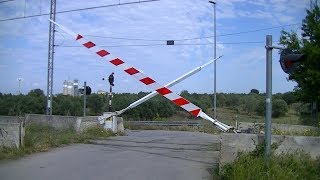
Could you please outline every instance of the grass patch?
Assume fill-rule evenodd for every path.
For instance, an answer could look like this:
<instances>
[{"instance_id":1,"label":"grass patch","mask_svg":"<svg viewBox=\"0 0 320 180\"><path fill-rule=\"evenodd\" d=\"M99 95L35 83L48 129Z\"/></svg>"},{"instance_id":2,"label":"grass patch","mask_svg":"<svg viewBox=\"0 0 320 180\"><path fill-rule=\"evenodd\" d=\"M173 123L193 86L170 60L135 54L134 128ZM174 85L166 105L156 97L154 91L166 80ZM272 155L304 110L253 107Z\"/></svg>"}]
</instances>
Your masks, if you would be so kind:
<instances>
[{"instance_id":1,"label":"grass patch","mask_svg":"<svg viewBox=\"0 0 320 180\"><path fill-rule=\"evenodd\" d=\"M219 179L228 180L253 180L257 179L274 180L286 180L315 179L319 179L320 175L320 159L314 160L308 155L301 152L293 154L271 155L270 162L268 166L265 163L264 148L257 148L257 150L250 153L240 154L237 160L232 163L223 166L218 176Z\"/></svg>"},{"instance_id":2,"label":"grass patch","mask_svg":"<svg viewBox=\"0 0 320 180\"><path fill-rule=\"evenodd\" d=\"M236 119L240 122L265 123L265 117L254 114L248 114L239 112L233 109L226 108L220 107L221 108L217 108L217 119L222 122L229 125L235 126ZM272 121L274 123L282 124L303 125L303 123L300 117L291 109L290 109L286 115L281 117L275 118L273 116ZM212 117L213 117L213 113L212 109L207 109L207 114Z\"/></svg>"},{"instance_id":3,"label":"grass patch","mask_svg":"<svg viewBox=\"0 0 320 180\"><path fill-rule=\"evenodd\" d=\"M282 131L278 129L273 129L272 132L273 135L283 135L298 136L320 136L320 131L318 130L313 130L309 129L302 131L296 131L290 132L286 131Z\"/></svg>"},{"instance_id":4,"label":"grass patch","mask_svg":"<svg viewBox=\"0 0 320 180\"><path fill-rule=\"evenodd\" d=\"M16 159L23 156L36 152L42 152L47 151L52 148L74 143L86 143L92 139L96 139L108 137L113 135L113 133L109 131L104 130L102 127L98 126L89 128L82 132L78 134L72 127L63 129L56 129L47 125L43 124L31 124L26 127L26 132L24 142L24 147L18 148L12 148L0 147L0 160L9 159Z\"/></svg>"}]
</instances>

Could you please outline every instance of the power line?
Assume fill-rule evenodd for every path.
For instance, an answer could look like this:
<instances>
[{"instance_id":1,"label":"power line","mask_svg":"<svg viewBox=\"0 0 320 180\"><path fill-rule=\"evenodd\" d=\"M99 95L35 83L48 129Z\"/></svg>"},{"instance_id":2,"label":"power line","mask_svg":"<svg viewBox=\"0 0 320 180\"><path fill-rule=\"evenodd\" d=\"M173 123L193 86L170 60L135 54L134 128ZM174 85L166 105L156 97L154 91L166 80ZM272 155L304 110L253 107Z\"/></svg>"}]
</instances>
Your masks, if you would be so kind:
<instances>
[{"instance_id":1,"label":"power line","mask_svg":"<svg viewBox=\"0 0 320 180\"><path fill-rule=\"evenodd\" d=\"M3 0L5 1L0 1L0 3L4 3L12 1L15 1L13 0Z\"/></svg>"},{"instance_id":2,"label":"power line","mask_svg":"<svg viewBox=\"0 0 320 180\"><path fill-rule=\"evenodd\" d=\"M71 10L57 11L56 14L68 13L71 12L87 10L103 8L116 6L127 5L141 3L157 1L161 1L159 0L138 0L140 1L128 2L122 3L114 4L98 6L91 7L85 8L73 9ZM2 22L16 20L28 18L31 18L36 17L49 15L51 13L46 13L42 14L32 15L27 16L17 17L5 19L0 19L0 22ZM14 0L9 0L12 1Z\"/></svg>"},{"instance_id":3,"label":"power line","mask_svg":"<svg viewBox=\"0 0 320 180\"><path fill-rule=\"evenodd\" d=\"M164 44L160 43L162 44L132 44L124 45L126 44L120 45L102 45L99 47L133 47L150 46L168 46L167 44L163 43ZM266 43L263 41L257 41L253 42L235 42L217 43L218 44L230 44L234 45L243 44L257 44ZM203 45L211 45L215 43L183 43L181 44L175 44L172 46L186 46ZM58 47L63 47L70 48L81 47L83 46L73 45L55 45ZM276 43L279 41L273 41Z\"/></svg>"},{"instance_id":4,"label":"power line","mask_svg":"<svg viewBox=\"0 0 320 180\"><path fill-rule=\"evenodd\" d=\"M144 47L161 46L169 46L166 44L131 44L127 45L103 45L98 47ZM252 42L234 42L218 43L216 44L227 45L234 45L251 44L265 44L265 41L254 41ZM175 44L172 46L190 46L203 45L203 46L207 45L211 45L214 43L187 43L185 44ZM68 48L78 48L83 46L73 45L55 45L55 47ZM0 52L8 52L4 49L4 51L1 51L1 49L0 48ZM273 43L279 43L279 41L273 41Z\"/></svg>"},{"instance_id":5,"label":"power line","mask_svg":"<svg viewBox=\"0 0 320 180\"><path fill-rule=\"evenodd\" d=\"M218 37L230 36L234 35L245 34L255 32L263 31L267 30L280 28L297 25L302 24L300 23L294 23L292 24L283 25L279 26L276 26L265 28L250 30L238 32L222 34L216 36ZM141 41L165 41L169 39L153 39L135 38L118 37L104 36L90 35L86 35L86 36L103 38L112 39L126 40ZM215 37L213 36L215 35L211 35L209 36L197 37L178 39L172 39L170 40L179 41L195 40L202 39L207 39Z\"/></svg>"}]
</instances>

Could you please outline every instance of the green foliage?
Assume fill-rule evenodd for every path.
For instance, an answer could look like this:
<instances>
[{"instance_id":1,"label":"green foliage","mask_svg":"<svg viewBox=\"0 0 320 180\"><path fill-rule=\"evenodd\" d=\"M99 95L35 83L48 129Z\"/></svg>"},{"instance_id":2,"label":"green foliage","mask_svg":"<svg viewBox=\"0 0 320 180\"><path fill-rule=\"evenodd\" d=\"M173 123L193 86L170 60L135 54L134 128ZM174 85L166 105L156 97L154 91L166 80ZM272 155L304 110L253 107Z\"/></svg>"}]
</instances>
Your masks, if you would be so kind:
<instances>
[{"instance_id":1,"label":"green foliage","mask_svg":"<svg viewBox=\"0 0 320 180\"><path fill-rule=\"evenodd\" d=\"M294 92L285 92L287 93L283 93L281 97L284 101L286 101L287 104L290 105L296 102L298 102L298 97L296 93Z\"/></svg>"},{"instance_id":2,"label":"green foliage","mask_svg":"<svg viewBox=\"0 0 320 180\"><path fill-rule=\"evenodd\" d=\"M65 96L61 94L57 94L59 95L53 97L53 114L58 115L77 116L81 116L82 114L82 98L80 97Z\"/></svg>"},{"instance_id":3,"label":"green foliage","mask_svg":"<svg viewBox=\"0 0 320 180\"><path fill-rule=\"evenodd\" d=\"M251 89L250 93L259 94L259 90L255 89Z\"/></svg>"},{"instance_id":4,"label":"green foliage","mask_svg":"<svg viewBox=\"0 0 320 180\"><path fill-rule=\"evenodd\" d=\"M229 179L246 180L264 179L269 180L273 179L286 180L314 179L318 179L320 174L320 159L316 160L311 159L310 155L304 154L306 153L298 152L293 154L271 155L269 165L265 164L264 150L264 146L257 146L256 150L250 153L239 154L238 158L232 163L226 165L222 167L220 174L220 179L229 180Z\"/></svg>"},{"instance_id":5,"label":"green foliage","mask_svg":"<svg viewBox=\"0 0 320 180\"><path fill-rule=\"evenodd\" d=\"M92 94L88 96L87 97L87 106L89 109L89 115L97 115L102 114L105 110L106 112L106 96L97 94Z\"/></svg>"},{"instance_id":6,"label":"green foliage","mask_svg":"<svg viewBox=\"0 0 320 180\"><path fill-rule=\"evenodd\" d=\"M261 101L263 101L262 97L258 95L253 93L254 94L250 94L246 96L243 96L241 99L242 105L239 107L242 107L242 111L246 112L247 114L251 114L255 112L257 108L257 107Z\"/></svg>"},{"instance_id":7,"label":"green foliage","mask_svg":"<svg viewBox=\"0 0 320 180\"><path fill-rule=\"evenodd\" d=\"M276 117L275 118L283 116L287 113L289 109L287 103L282 99L278 99L274 98L272 101L272 117ZM264 100L260 100L255 110L258 115L263 116L265 115L266 111L266 104Z\"/></svg>"},{"instance_id":8,"label":"green foliage","mask_svg":"<svg viewBox=\"0 0 320 180\"><path fill-rule=\"evenodd\" d=\"M300 64L293 73L290 77L292 80L296 81L298 85L296 89L301 99L306 102L320 102L320 89L319 91L320 83L320 27L320 11L319 6L315 3L311 3L312 7L310 10L307 10L307 15L303 21L301 31L302 29L302 40L300 40L295 32L287 32L283 31L281 32L280 43L286 47L293 50L294 52L303 53L307 55L307 60L300 63Z\"/></svg>"},{"instance_id":9,"label":"green foliage","mask_svg":"<svg viewBox=\"0 0 320 180\"><path fill-rule=\"evenodd\" d=\"M273 135L284 135L299 136L320 136L320 131L318 130L313 130L309 129L302 131L296 131L292 132L284 131L277 129L273 129L272 132Z\"/></svg>"},{"instance_id":10,"label":"green foliage","mask_svg":"<svg viewBox=\"0 0 320 180\"><path fill-rule=\"evenodd\" d=\"M230 94L226 94L226 106L235 108L241 104L240 97L241 99L241 95L240 94L236 94L232 93Z\"/></svg>"},{"instance_id":11,"label":"green foliage","mask_svg":"<svg viewBox=\"0 0 320 180\"><path fill-rule=\"evenodd\" d=\"M280 99L276 99L272 101L272 117L277 117L284 116L288 111L288 106L286 102L284 100Z\"/></svg>"},{"instance_id":12,"label":"green foliage","mask_svg":"<svg viewBox=\"0 0 320 180\"><path fill-rule=\"evenodd\" d=\"M23 115L27 113L45 114L46 98L43 94L43 91L39 89L35 89L30 91L27 95L0 94L0 115ZM160 120L165 119L174 115L181 115L180 111L184 111L183 109L160 95L158 95L153 98L132 109L125 112L122 116L128 120ZM265 99L264 94L251 93L247 94L223 93L217 93L217 107L223 107L234 111L239 114L248 115L253 117L257 114L263 116L265 115ZM61 94L58 94L53 97L53 114L57 115L82 116L83 112L83 97L65 96ZM96 94L87 95L87 115L97 116L108 110L108 96ZM180 95L198 106L204 111L210 112L213 105L213 94L205 94L190 93L187 91L182 91ZM112 110L117 111L125 108L130 104L149 93L146 92L139 92L138 94L128 93L115 93L112 100ZM297 102L296 93L289 92L284 94L278 93L273 98L282 99L289 103L293 103ZM186 113L181 116L189 118L193 116ZM303 115L300 111L296 113ZM283 112L279 114L283 117ZM301 110L300 108L296 108L297 110Z\"/></svg>"},{"instance_id":13,"label":"green foliage","mask_svg":"<svg viewBox=\"0 0 320 180\"><path fill-rule=\"evenodd\" d=\"M226 98L227 100L226 96L222 93L217 93L216 98L217 96L217 101L216 102L218 107L225 107L226 105Z\"/></svg>"}]
</instances>

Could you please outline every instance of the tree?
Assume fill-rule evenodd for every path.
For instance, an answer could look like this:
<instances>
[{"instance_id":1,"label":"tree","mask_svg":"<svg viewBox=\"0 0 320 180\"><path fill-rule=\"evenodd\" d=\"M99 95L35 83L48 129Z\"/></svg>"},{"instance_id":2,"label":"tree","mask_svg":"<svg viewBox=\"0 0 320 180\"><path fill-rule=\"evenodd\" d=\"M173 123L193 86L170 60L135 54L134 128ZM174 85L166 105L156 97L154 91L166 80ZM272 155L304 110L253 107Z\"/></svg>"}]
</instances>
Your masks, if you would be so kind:
<instances>
[{"instance_id":1,"label":"tree","mask_svg":"<svg viewBox=\"0 0 320 180\"><path fill-rule=\"evenodd\" d=\"M257 94L259 94L259 90L255 89L251 89L250 93Z\"/></svg>"},{"instance_id":2,"label":"tree","mask_svg":"<svg viewBox=\"0 0 320 180\"><path fill-rule=\"evenodd\" d=\"M272 117L276 117L275 118L283 116L288 112L288 106L286 102L282 99L276 99L272 100ZM261 116L264 116L266 112L266 106L265 101L260 100L260 101L257 106L256 109L257 114Z\"/></svg>"},{"instance_id":3,"label":"tree","mask_svg":"<svg viewBox=\"0 0 320 180\"><path fill-rule=\"evenodd\" d=\"M31 96L37 96L35 97L45 96L43 90L39 89L34 89L32 90L26 95Z\"/></svg>"},{"instance_id":4,"label":"tree","mask_svg":"<svg viewBox=\"0 0 320 180\"><path fill-rule=\"evenodd\" d=\"M298 101L297 97L295 92L287 92L283 94L282 95L282 99L286 101L288 105L290 105L294 103L297 103Z\"/></svg>"},{"instance_id":5,"label":"tree","mask_svg":"<svg viewBox=\"0 0 320 180\"><path fill-rule=\"evenodd\" d=\"M286 102L284 100L280 99L276 99L272 101L272 117L277 117L284 116L288 111L288 106Z\"/></svg>"},{"instance_id":6,"label":"tree","mask_svg":"<svg viewBox=\"0 0 320 180\"><path fill-rule=\"evenodd\" d=\"M312 6L311 10L307 10L307 15L303 21L301 29L302 31L302 40L299 39L297 33L293 32L287 32L283 31L281 32L280 43L281 44L297 53L303 53L307 55L307 60L302 62L296 69L289 78L294 81L296 81L298 85L297 85L296 89L299 93L301 100L308 102L320 101L320 11L319 6L315 3L311 2Z\"/></svg>"},{"instance_id":7,"label":"tree","mask_svg":"<svg viewBox=\"0 0 320 180\"><path fill-rule=\"evenodd\" d=\"M103 95L96 94L92 94L89 96L87 96L87 106L90 110L91 113L89 114L93 115L97 115L102 114L102 113L104 110L105 105L103 101Z\"/></svg>"},{"instance_id":8,"label":"tree","mask_svg":"<svg viewBox=\"0 0 320 180\"><path fill-rule=\"evenodd\" d=\"M318 102L320 102L320 9L316 0L315 2L311 1L311 8L307 12L307 16L303 19L301 28L302 32L302 39L299 39L297 33L291 32L281 31L280 44L284 45L287 48L291 49L293 52L300 53L307 55L307 59L299 64L293 73L289 75L289 79L290 79L298 83L296 90L301 100L308 103L313 102L313 117L316 118L317 106Z\"/></svg>"}]
</instances>

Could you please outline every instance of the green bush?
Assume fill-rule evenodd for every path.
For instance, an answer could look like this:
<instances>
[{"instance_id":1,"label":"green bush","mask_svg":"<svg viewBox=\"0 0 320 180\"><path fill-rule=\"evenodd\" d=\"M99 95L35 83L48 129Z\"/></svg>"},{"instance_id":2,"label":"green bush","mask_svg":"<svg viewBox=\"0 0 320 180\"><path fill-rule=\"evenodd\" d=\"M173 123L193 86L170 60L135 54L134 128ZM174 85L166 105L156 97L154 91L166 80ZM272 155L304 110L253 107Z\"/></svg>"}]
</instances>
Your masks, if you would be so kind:
<instances>
[{"instance_id":1,"label":"green bush","mask_svg":"<svg viewBox=\"0 0 320 180\"><path fill-rule=\"evenodd\" d=\"M287 101L285 101L281 99L276 99L272 101L272 117L277 117L284 116L288 111L288 106L286 102Z\"/></svg>"},{"instance_id":2,"label":"green bush","mask_svg":"<svg viewBox=\"0 0 320 180\"><path fill-rule=\"evenodd\" d=\"M308 155L302 152L293 154L271 155L269 164L267 165L265 162L264 152L264 148L259 148L252 153L240 154L237 160L232 163L223 166L219 175L221 179L228 180L254 180L258 179L279 180L293 180L308 179L312 180L315 179L319 179L320 175L320 159L314 160Z\"/></svg>"},{"instance_id":3,"label":"green bush","mask_svg":"<svg viewBox=\"0 0 320 180\"><path fill-rule=\"evenodd\" d=\"M289 109L287 104L284 100L280 99L273 99L272 102L272 117L276 117L275 118L283 116L287 113ZM266 102L264 100L260 100L258 104L257 102L257 106L255 110L258 115L263 116L265 115L266 111Z\"/></svg>"}]
</instances>

